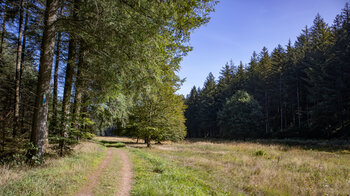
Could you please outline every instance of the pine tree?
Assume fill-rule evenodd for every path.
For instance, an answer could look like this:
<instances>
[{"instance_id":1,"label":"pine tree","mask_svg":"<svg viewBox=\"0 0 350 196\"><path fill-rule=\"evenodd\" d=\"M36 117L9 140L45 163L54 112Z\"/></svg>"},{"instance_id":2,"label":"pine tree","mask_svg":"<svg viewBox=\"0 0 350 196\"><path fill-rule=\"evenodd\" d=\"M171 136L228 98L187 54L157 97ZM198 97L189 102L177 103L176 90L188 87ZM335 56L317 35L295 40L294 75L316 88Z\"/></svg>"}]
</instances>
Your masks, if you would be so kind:
<instances>
[{"instance_id":1,"label":"pine tree","mask_svg":"<svg viewBox=\"0 0 350 196\"><path fill-rule=\"evenodd\" d=\"M261 126L261 121L263 117L259 103L245 91L238 90L232 97L227 100L222 110L218 114L218 119L220 127L223 131L225 138L229 138L242 139L258 137L263 135L260 128Z\"/></svg>"},{"instance_id":2,"label":"pine tree","mask_svg":"<svg viewBox=\"0 0 350 196\"><path fill-rule=\"evenodd\" d=\"M201 133L200 137L212 137L217 133L217 129L216 120L217 119L216 114L217 109L216 108L216 84L215 79L212 73L209 73L200 94L200 104L199 109L200 113L199 120L199 128Z\"/></svg>"},{"instance_id":3,"label":"pine tree","mask_svg":"<svg viewBox=\"0 0 350 196\"><path fill-rule=\"evenodd\" d=\"M47 142L48 129L48 102L50 86L52 65L54 52L55 38L55 24L57 16L57 12L58 0L46 0L46 6L44 20L44 28L42 42L40 61L39 74L35 105L35 110L33 118L33 124L31 137L31 141L37 149L32 155L36 155L41 158L44 154Z\"/></svg>"}]
</instances>

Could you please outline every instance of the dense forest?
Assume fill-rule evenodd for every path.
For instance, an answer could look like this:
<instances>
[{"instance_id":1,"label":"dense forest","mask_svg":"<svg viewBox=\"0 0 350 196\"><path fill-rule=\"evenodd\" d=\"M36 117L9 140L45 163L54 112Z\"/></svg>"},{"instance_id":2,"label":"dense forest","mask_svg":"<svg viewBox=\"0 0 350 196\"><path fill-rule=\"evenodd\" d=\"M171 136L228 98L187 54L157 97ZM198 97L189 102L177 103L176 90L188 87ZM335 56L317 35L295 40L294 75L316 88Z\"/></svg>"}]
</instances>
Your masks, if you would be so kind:
<instances>
[{"instance_id":1,"label":"dense forest","mask_svg":"<svg viewBox=\"0 0 350 196\"><path fill-rule=\"evenodd\" d=\"M350 7L347 3L340 14L336 16L333 25L327 25L319 14L314 19L313 26L304 28L293 45L290 40L286 47L279 45L270 52L265 46L260 53L254 52L248 65L241 63L236 67L232 62L226 64L222 69L218 80L216 80L211 72L204 83L203 89L194 87L186 98L187 109L185 113L188 137L204 137L237 139L256 138L349 138L350 134Z\"/></svg>"},{"instance_id":2,"label":"dense forest","mask_svg":"<svg viewBox=\"0 0 350 196\"><path fill-rule=\"evenodd\" d=\"M180 140L186 136L184 112L185 107L183 97L175 93L183 81L176 75L182 57L192 50L188 43L192 31L209 21L209 13L214 11L215 1L206 0L156 1L131 0L5 0L0 3L1 12L0 79L0 144L1 160L16 155L26 157L30 160L40 161L48 147L63 155L70 151L71 146L83 138L88 138L108 127L120 127L131 136L142 138L149 144L151 140Z\"/></svg>"}]
</instances>

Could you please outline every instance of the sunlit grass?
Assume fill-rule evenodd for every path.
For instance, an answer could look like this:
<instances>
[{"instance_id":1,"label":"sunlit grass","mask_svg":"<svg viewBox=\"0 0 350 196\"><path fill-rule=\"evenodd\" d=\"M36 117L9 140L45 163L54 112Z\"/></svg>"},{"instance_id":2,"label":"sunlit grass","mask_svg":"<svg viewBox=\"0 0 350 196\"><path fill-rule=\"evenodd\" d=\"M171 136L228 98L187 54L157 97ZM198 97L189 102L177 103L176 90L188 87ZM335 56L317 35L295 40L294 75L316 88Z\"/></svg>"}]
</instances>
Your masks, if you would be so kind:
<instances>
[{"instance_id":1,"label":"sunlit grass","mask_svg":"<svg viewBox=\"0 0 350 196\"><path fill-rule=\"evenodd\" d=\"M3 166L0 170L0 174L7 174L0 176L0 182L2 182L0 186L0 195L67 195L72 194L84 185L89 174L95 170L106 154L106 148L100 145L93 143L84 143L79 145L75 148L75 152L71 155L63 158L55 159L48 159L44 165L37 168L14 168L10 169Z\"/></svg>"},{"instance_id":2,"label":"sunlit grass","mask_svg":"<svg viewBox=\"0 0 350 196\"><path fill-rule=\"evenodd\" d=\"M199 142L184 142L177 144L172 144L157 146L151 149L132 150L134 163L136 166L136 184L133 190L134 195L140 194L145 191L147 195L214 195L231 195L248 194L257 195L261 194L266 195L350 195L350 154L348 150L325 151L312 149L305 149L295 146L288 146L280 144L262 144L246 142L227 142L223 143ZM157 167L159 161L166 172L158 172L153 168ZM192 183L183 182L175 177L178 176L185 176ZM198 188L202 187L199 192L190 192L192 185ZM159 188L163 185L161 182L165 183L164 188ZM182 186L188 189L177 188ZM196 184L193 182L201 182Z\"/></svg>"}]
</instances>

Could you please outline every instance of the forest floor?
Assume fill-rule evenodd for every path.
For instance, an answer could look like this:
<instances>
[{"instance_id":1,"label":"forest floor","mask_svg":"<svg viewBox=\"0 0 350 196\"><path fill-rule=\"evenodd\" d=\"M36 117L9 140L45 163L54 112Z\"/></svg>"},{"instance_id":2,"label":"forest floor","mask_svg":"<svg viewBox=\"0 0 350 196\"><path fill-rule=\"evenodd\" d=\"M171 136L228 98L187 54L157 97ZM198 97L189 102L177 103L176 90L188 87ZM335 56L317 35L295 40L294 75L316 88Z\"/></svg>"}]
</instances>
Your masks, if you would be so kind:
<instances>
[{"instance_id":1,"label":"forest floor","mask_svg":"<svg viewBox=\"0 0 350 196\"><path fill-rule=\"evenodd\" d=\"M20 167L11 168L4 166L0 167L0 195L350 195L350 150L349 145L334 145L330 146L328 141L272 141L272 140L249 142L191 140L178 143L165 142L148 148L142 143L136 143L135 139L116 137L96 137L94 140L99 142L85 142L77 146L73 154L63 158L48 159L44 165L36 168ZM106 147L104 146L113 146L122 148Z\"/></svg>"}]
</instances>

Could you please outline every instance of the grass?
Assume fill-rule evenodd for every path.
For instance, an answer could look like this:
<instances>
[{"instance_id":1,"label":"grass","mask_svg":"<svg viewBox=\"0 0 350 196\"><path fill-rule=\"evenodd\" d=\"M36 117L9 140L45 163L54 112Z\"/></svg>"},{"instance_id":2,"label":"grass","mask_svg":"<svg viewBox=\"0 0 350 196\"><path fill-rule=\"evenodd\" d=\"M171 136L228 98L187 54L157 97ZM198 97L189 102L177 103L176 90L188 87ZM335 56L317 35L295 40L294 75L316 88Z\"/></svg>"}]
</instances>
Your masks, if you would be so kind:
<instances>
[{"instance_id":1,"label":"grass","mask_svg":"<svg viewBox=\"0 0 350 196\"><path fill-rule=\"evenodd\" d=\"M350 195L350 151L346 148L331 151L327 150L307 148L280 144L265 144L254 142L226 142L222 143L202 142L184 142L177 144L171 144L155 146L151 149L141 148L129 148L134 165L135 184L132 191L132 195L258 195Z\"/></svg>"},{"instance_id":2,"label":"grass","mask_svg":"<svg viewBox=\"0 0 350 196\"><path fill-rule=\"evenodd\" d=\"M132 195L179 195L212 195L215 193L211 191L210 183L209 183L203 179L209 177L205 171L198 171L179 166L175 164L170 163L167 159L160 158L150 153L146 150L134 149L130 149L134 166L135 183L132 190Z\"/></svg>"},{"instance_id":3,"label":"grass","mask_svg":"<svg viewBox=\"0 0 350 196\"><path fill-rule=\"evenodd\" d=\"M23 167L25 168L13 168L11 169L5 166L1 166L0 171L0 195L71 195L86 183L86 179L92 171L94 171L106 155L106 148L100 145L93 143L84 143L77 146L73 155L58 159L50 159L42 166L35 168Z\"/></svg>"},{"instance_id":4,"label":"grass","mask_svg":"<svg viewBox=\"0 0 350 196\"><path fill-rule=\"evenodd\" d=\"M135 144L135 140L124 138L105 138L96 138L103 141L101 143L112 145L122 143L127 144L126 148L133 163L134 177L134 183L132 189L132 195L350 195L350 153L349 146L337 143L335 147L327 146L325 141L320 143L316 141L312 143L293 141L256 141L252 142L202 141L185 141L178 144L167 142L163 145L155 145L151 148L145 148L145 144ZM50 159L42 166L35 168L13 168L6 166L0 166L0 195L72 195L85 185L87 179L96 169L106 155L106 147L90 142L79 145L71 156L57 159ZM95 195L114 195L118 188L119 173L122 163L117 155L113 154L111 161L102 172L98 184L93 191ZM110 149L115 153L118 149Z\"/></svg>"}]
</instances>

